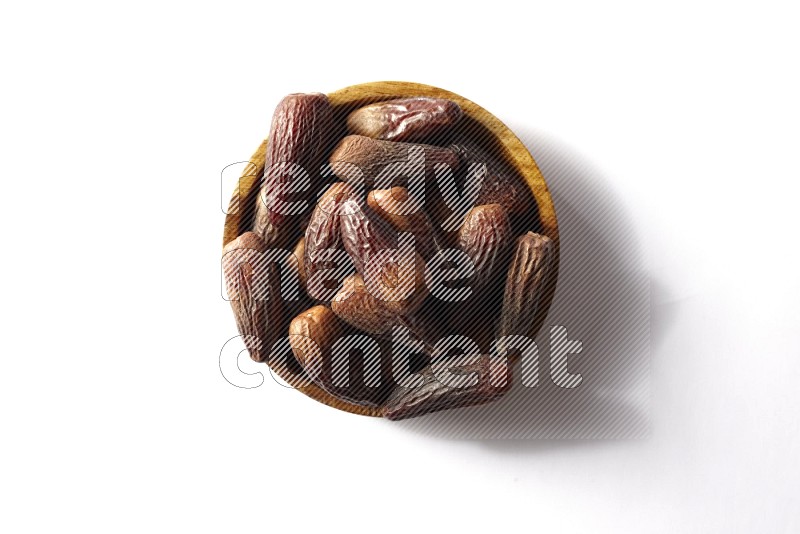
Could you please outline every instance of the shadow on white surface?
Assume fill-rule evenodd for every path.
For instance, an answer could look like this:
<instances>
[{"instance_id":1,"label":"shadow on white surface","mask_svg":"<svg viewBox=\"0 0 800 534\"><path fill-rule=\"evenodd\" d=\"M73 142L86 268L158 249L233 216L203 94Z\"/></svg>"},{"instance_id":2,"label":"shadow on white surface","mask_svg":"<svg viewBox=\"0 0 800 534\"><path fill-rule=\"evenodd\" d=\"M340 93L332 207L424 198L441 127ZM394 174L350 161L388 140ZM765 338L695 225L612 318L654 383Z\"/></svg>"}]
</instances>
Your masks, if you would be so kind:
<instances>
[{"instance_id":1,"label":"shadow on white surface","mask_svg":"<svg viewBox=\"0 0 800 534\"><path fill-rule=\"evenodd\" d=\"M540 132L515 126L515 131L533 154L548 184L555 203L561 238L561 256L557 291L545 324L536 339L540 350L539 385L535 388L523 387L517 375L513 390L501 400L487 405L441 412L392 424L406 431L445 438L477 439L500 451L542 450L559 444L561 440L633 439L645 437L649 434L651 302L651 291L660 289L650 281L639 240L627 214L600 172L568 147ZM582 374L582 383L575 389L558 388L549 378L549 328L556 325L567 327L569 339L582 341L582 352L569 356L569 372ZM666 319L653 330L661 339L669 328L670 320Z\"/></svg>"}]
</instances>

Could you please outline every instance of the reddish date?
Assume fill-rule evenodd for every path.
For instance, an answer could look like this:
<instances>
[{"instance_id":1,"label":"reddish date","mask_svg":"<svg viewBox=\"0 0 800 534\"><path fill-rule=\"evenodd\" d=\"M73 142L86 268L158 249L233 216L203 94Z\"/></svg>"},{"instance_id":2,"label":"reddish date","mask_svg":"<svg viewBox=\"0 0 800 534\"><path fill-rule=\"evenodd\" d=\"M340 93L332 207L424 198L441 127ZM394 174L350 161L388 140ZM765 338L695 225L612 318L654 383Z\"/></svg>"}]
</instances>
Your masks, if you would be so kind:
<instances>
[{"instance_id":1,"label":"reddish date","mask_svg":"<svg viewBox=\"0 0 800 534\"><path fill-rule=\"evenodd\" d=\"M351 113L347 119L347 126L350 133L382 140L397 141L420 141L429 138L434 138L459 122L463 114L461 109L455 102L445 99L425 97L415 97L384 101L363 107Z\"/></svg>"},{"instance_id":2,"label":"reddish date","mask_svg":"<svg viewBox=\"0 0 800 534\"><path fill-rule=\"evenodd\" d=\"M506 211L500 204L479 205L469 211L459 232L459 246L472 260L475 268L474 283L474 288L482 288L487 286L506 257L506 253L512 239L511 228Z\"/></svg>"},{"instance_id":3,"label":"reddish date","mask_svg":"<svg viewBox=\"0 0 800 534\"><path fill-rule=\"evenodd\" d=\"M290 203L302 201L304 193L313 189L311 185L318 180L319 170L331 143L332 121L332 109L326 95L319 93L309 94L292 94L285 97L278 105L273 115L266 151L265 168L260 194L257 203L253 230L269 245L281 241L282 236L289 233L284 227L289 219ZM296 184L304 172L312 183L306 184Z\"/></svg>"},{"instance_id":4,"label":"reddish date","mask_svg":"<svg viewBox=\"0 0 800 534\"><path fill-rule=\"evenodd\" d=\"M330 156L331 167L336 176L346 181L359 185L363 184L370 188L386 188L398 185L435 183L437 165L442 165L446 168L457 169L460 163L458 155L451 149L429 145L376 140L364 136L350 135L341 140Z\"/></svg>"}]
</instances>

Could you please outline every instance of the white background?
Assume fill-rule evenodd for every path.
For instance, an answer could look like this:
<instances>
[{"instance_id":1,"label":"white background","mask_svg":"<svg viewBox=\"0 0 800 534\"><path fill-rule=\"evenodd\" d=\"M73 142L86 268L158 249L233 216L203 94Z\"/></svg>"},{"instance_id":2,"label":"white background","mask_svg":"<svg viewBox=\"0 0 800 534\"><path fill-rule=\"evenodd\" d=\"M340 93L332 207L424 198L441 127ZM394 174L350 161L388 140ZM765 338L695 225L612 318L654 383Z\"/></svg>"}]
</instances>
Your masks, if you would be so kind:
<instances>
[{"instance_id":1,"label":"white background","mask_svg":"<svg viewBox=\"0 0 800 534\"><path fill-rule=\"evenodd\" d=\"M197 3L18 3L0 8L2 211L4 295L0 487L2 531L375 531L698 532L800 532L798 288L797 152L800 141L797 11L793 2L536 2L523 11L509 3L441 7L432 3L261 3L208 6ZM653 286L651 437L633 441L456 441L420 435L389 423L340 413L270 383L249 392L232 387L221 377L217 362L222 344L236 333L230 308L219 296L219 258L223 216L219 207L219 172L226 164L247 159L265 135L278 98L292 91L330 91L356 83L386 79L416 81L449 89L482 105L513 127L562 147L590 168L600 187L617 200L644 245Z\"/></svg>"}]
</instances>

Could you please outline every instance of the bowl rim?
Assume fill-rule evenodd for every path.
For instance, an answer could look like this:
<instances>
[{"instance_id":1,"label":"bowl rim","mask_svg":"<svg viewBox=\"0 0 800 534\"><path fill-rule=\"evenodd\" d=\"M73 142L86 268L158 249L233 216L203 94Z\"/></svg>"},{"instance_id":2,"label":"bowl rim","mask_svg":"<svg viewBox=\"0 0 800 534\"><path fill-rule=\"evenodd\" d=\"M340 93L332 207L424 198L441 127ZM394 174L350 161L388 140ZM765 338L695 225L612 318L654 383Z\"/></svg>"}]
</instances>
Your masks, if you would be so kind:
<instances>
[{"instance_id":1,"label":"bowl rim","mask_svg":"<svg viewBox=\"0 0 800 534\"><path fill-rule=\"evenodd\" d=\"M554 205L546 182L535 160L527 148L511 130L496 117L475 103L455 93L433 86L412 82L390 81L378 81L349 86L327 94L334 111L357 104L362 105L396 98L424 96L448 99L458 103L465 115L479 122L496 140L505 161L521 176L532 193L538 207L541 233L550 238L555 246L555 256L548 287L540 302L541 306L532 331L533 337L538 333L550 309L558 279L560 250L558 224ZM241 227L242 203L253 198L254 188L258 186L264 169L267 141L266 137L248 162L234 189L224 223L223 247L242 233ZM335 396L315 384L294 388L317 401L340 410L361 415L381 417L381 407L364 406Z\"/></svg>"}]
</instances>

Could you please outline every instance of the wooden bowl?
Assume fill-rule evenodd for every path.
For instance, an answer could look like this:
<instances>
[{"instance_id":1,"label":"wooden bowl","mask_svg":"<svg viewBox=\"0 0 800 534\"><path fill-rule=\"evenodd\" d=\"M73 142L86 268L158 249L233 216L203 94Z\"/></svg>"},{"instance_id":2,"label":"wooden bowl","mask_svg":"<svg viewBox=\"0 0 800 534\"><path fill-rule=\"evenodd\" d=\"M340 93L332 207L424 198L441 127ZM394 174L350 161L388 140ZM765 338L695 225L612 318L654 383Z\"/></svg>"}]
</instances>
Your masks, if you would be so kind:
<instances>
[{"instance_id":1,"label":"wooden bowl","mask_svg":"<svg viewBox=\"0 0 800 534\"><path fill-rule=\"evenodd\" d=\"M352 109L375 102L396 98L424 96L450 99L458 104L464 112L462 122L468 125L470 135L474 134L478 142L495 152L522 177L532 193L538 208L538 227L532 229L551 238L556 246L555 264L552 271L548 290L544 295L534 328L530 335L534 337L541 327L549 309L555 289L558 271L559 234L555 210L547 185L532 155L510 129L489 112L469 100L456 94L436 87L410 82L371 82L343 88L328 95L334 110L334 116L341 120ZM259 182L264 170L267 139L265 139L252 156L233 193L224 227L223 246L250 229L247 214L251 214L257 197ZM298 389L311 398L338 409L361 415L380 416L380 408L360 405L337 397L316 385L312 384Z\"/></svg>"}]
</instances>

